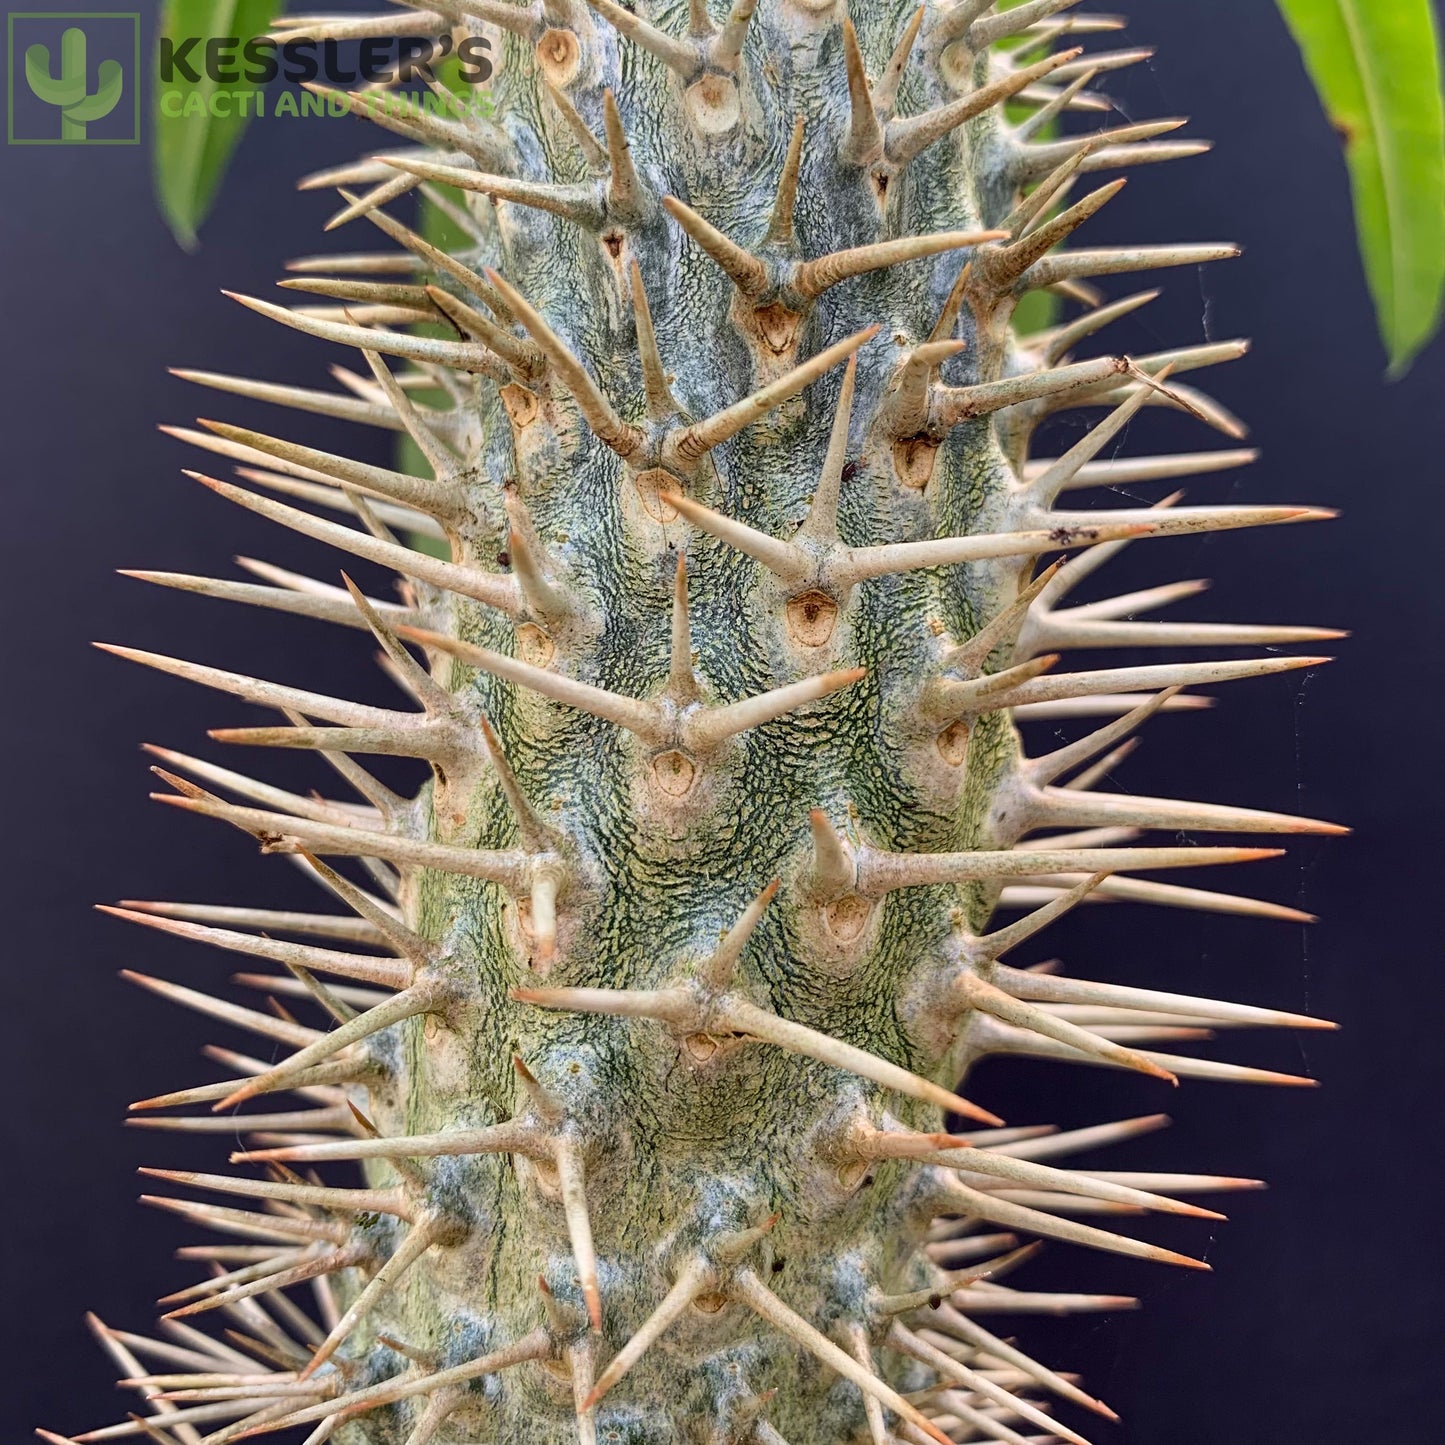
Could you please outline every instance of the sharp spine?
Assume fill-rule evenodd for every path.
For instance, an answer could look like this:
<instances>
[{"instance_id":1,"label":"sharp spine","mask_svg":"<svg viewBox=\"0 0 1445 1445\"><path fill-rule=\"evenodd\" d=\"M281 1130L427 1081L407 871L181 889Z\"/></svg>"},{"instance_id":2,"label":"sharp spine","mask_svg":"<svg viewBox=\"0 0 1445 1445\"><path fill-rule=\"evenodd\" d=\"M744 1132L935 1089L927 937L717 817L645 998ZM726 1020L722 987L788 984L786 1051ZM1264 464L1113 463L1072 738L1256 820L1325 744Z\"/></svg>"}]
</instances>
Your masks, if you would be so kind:
<instances>
[{"instance_id":1,"label":"sharp spine","mask_svg":"<svg viewBox=\"0 0 1445 1445\"><path fill-rule=\"evenodd\" d=\"M515 616L521 610L516 583L509 577L483 572L473 567L442 560L410 548L372 538L355 529L334 523L199 473L185 473L225 499L298 532L384 566Z\"/></svg>"},{"instance_id":2,"label":"sharp spine","mask_svg":"<svg viewBox=\"0 0 1445 1445\"><path fill-rule=\"evenodd\" d=\"M101 912L195 941L288 965L295 964L305 968L391 988L404 988L409 984L413 970L399 960L346 953L305 944L289 943L256 935L180 921L120 908L99 906Z\"/></svg>"},{"instance_id":3,"label":"sharp spine","mask_svg":"<svg viewBox=\"0 0 1445 1445\"><path fill-rule=\"evenodd\" d=\"M251 297L225 292L234 300L265 317L315 337L348 346L377 351L415 361L434 363L463 372L472 372L504 379L507 371L501 360L488 350L473 343L456 342L307 317L293 310Z\"/></svg>"}]
</instances>

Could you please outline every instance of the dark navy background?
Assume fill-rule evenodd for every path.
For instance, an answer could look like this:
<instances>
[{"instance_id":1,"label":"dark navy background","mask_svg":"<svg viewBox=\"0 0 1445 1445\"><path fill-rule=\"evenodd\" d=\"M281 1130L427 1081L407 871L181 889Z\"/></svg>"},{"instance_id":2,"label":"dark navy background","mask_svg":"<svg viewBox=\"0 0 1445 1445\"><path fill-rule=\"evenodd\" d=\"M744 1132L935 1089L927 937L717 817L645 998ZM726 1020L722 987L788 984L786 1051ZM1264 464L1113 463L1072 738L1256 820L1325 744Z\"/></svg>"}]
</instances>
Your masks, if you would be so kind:
<instances>
[{"instance_id":1,"label":"dark navy background","mask_svg":"<svg viewBox=\"0 0 1445 1445\"><path fill-rule=\"evenodd\" d=\"M1131 39L1161 52L1115 86L1129 116L1185 114L1219 146L1210 157L1132 173L1129 188L1089 227L1089 242L1239 239L1243 260L1166 277L1166 297L1100 345L1136 350L1249 333L1254 353L1201 382L1250 419L1265 460L1249 472L1199 480L1193 498L1326 503L1346 513L1333 525L1140 546L1109 573L1110 591L1203 574L1217 585L1177 615L1340 625L1355 632L1332 669L1227 687L1215 713L1159 720L1117 785L1343 818L1355 837L1294 847L1288 860L1203 880L1292 902L1324 915L1314 928L1140 909L1090 909L1048 937L1074 972L1310 1010L1348 1024L1337 1036L1224 1035L1220 1056L1316 1075L1321 1091L1164 1085L1051 1065L990 1064L969 1091L1016 1122L1084 1123L1169 1108L1173 1130L1099 1159L1100 1167L1182 1169L1268 1176L1272 1191L1228 1199L1229 1225L1146 1221L1148 1237L1209 1255L1216 1275L1181 1274L1054 1245L1018 1284L1141 1293L1143 1313L1058 1322L998 1321L1063 1369L1079 1368L1129 1423L1094 1438L1162 1445L1410 1445L1439 1437L1424 1422L1438 1395L1444 1265L1440 1227L1440 543L1445 524L1445 347L1434 345L1400 384L1388 385L1355 251L1342 159L1273 7L1264 0L1135 0ZM137 1163L215 1167L228 1141L194 1144L122 1129L127 1100L216 1076L197 1049L225 1032L122 984L115 971L134 966L201 987L220 983L237 960L135 931L90 912L90 902L128 896L309 907L320 900L284 860L259 859L240 835L149 805L142 739L211 754L205 728L261 720L259 712L91 652L90 638L115 639L345 695L390 700L356 635L168 594L112 575L119 565L226 574L237 551L334 575L337 559L209 496L177 472L198 462L154 425L222 415L384 461L385 437L206 395L165 374L173 364L326 385L325 365L352 358L274 327L223 299L220 286L266 295L286 256L373 242L359 222L346 237L319 238L330 199L290 193L296 174L376 143L358 120L253 126L196 256L178 252L150 199L147 147L4 151L4 523L6 902L3 1073L5 1414L16 1439L33 1424L75 1432L120 1418L128 1405L81 1325L91 1306L117 1326L145 1329L152 1298L194 1277L169 1251L203 1236L135 1204ZM1215 445L1186 419L1147 416L1128 450ZM223 760L305 788L323 780L319 766L285 756Z\"/></svg>"}]
</instances>

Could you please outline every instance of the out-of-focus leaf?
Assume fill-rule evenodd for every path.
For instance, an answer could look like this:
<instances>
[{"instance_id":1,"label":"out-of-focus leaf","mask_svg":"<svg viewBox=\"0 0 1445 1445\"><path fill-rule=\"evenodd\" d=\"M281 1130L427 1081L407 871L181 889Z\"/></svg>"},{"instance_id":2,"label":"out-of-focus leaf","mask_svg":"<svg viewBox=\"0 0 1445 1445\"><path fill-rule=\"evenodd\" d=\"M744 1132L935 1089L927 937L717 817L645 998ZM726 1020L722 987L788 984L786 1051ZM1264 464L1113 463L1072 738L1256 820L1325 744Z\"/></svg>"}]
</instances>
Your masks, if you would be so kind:
<instances>
[{"instance_id":1,"label":"out-of-focus leaf","mask_svg":"<svg viewBox=\"0 0 1445 1445\"><path fill-rule=\"evenodd\" d=\"M423 238L439 249L455 254L467 251L476 244L471 236L425 194L418 191L415 228ZM396 465L400 470L422 477L430 475L430 469L420 449L409 436L402 434L398 440ZM469 87L460 79L460 71L454 57L449 57L436 71L437 79L455 93L469 95ZM407 540L415 549L446 559L452 558L447 542L422 534L412 533ZM457 188L438 184L433 190L464 213L467 209L466 194ZM450 403L446 393L438 389L412 392L413 398L420 402L445 408ZM410 329L421 334L453 339L456 333L442 324L433 326L422 324Z\"/></svg>"},{"instance_id":2,"label":"out-of-focus leaf","mask_svg":"<svg viewBox=\"0 0 1445 1445\"><path fill-rule=\"evenodd\" d=\"M418 198L416 228L423 238L440 249L455 253L465 250L474 244L469 236L440 208L423 195ZM430 476L431 470L420 449L409 435L403 434L398 438L396 466L401 470L417 476ZM446 559L452 558L447 542L414 532L406 540L418 550ZM439 389L424 389L410 393L419 403L445 407L451 404L447 394ZM445 326L420 324L410 329L418 333L454 340L456 333ZM465 194L456 188L438 186L437 190L465 211Z\"/></svg>"},{"instance_id":3,"label":"out-of-focus leaf","mask_svg":"<svg viewBox=\"0 0 1445 1445\"><path fill-rule=\"evenodd\" d=\"M1445 107L1442 103L1440 62L1431 0L1278 0L1330 119L1343 138L1353 192L1360 247L1392 375L1399 375L1438 328L1445 285Z\"/></svg>"},{"instance_id":4,"label":"out-of-focus leaf","mask_svg":"<svg viewBox=\"0 0 1445 1445\"><path fill-rule=\"evenodd\" d=\"M1061 309L1059 296L1044 290L1033 290L1025 294L1020 300L1011 318L1014 329L1021 336L1045 331L1057 323ZM1035 105L1010 102L1005 110L1009 123L1017 123L1034 112ZM1055 139L1060 132L1056 120L1042 129L1035 138L1040 141ZM1014 8L1026 0L998 0L997 10L1004 11ZM1028 61L1038 58L1045 52L1041 51L1027 57ZM1013 42L1007 48L1015 48L1023 42Z\"/></svg>"},{"instance_id":5,"label":"out-of-focus leaf","mask_svg":"<svg viewBox=\"0 0 1445 1445\"><path fill-rule=\"evenodd\" d=\"M250 117L246 113L257 86L245 78L245 66L238 56L231 64L240 78L225 84L209 78L203 61L206 40L213 38L237 38L241 44L266 32L281 7L279 0L165 0L160 13L160 38L179 44L192 35L200 39L190 52L190 66L199 78L193 82L178 70L168 82L158 77L153 153L156 188L161 210L177 241L188 250L198 245L197 230L210 209L226 167ZM173 92L178 98L162 108L158 102Z\"/></svg>"}]
</instances>

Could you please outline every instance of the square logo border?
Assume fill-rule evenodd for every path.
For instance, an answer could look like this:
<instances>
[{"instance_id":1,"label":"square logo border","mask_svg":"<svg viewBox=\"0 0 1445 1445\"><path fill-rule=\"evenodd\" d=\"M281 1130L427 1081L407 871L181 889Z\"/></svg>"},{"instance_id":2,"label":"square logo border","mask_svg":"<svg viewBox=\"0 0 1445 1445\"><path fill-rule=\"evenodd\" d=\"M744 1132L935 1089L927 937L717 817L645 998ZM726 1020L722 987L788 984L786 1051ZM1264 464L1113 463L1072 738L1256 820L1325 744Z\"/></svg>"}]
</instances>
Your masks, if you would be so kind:
<instances>
[{"instance_id":1,"label":"square logo border","mask_svg":"<svg viewBox=\"0 0 1445 1445\"><path fill-rule=\"evenodd\" d=\"M142 16L140 12L38 12L12 11L7 13L6 28L7 72L7 145L22 146L66 146L80 148L95 146L139 145L141 141L141 38ZM62 138L16 138L15 133L16 52L14 34L16 20L82 21L87 20L130 20L133 30L134 66L133 105L134 123L132 136L128 138L104 138L80 140L66 140Z\"/></svg>"}]
</instances>

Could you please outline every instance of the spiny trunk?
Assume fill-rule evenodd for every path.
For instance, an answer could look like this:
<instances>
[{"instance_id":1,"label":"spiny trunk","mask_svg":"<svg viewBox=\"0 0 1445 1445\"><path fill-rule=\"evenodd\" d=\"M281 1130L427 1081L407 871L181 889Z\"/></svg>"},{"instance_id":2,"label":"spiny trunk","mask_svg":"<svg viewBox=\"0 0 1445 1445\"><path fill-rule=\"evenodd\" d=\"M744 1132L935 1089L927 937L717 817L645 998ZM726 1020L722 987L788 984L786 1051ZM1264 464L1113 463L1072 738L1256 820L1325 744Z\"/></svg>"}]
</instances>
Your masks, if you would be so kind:
<instances>
[{"instance_id":1,"label":"spiny trunk","mask_svg":"<svg viewBox=\"0 0 1445 1445\"><path fill-rule=\"evenodd\" d=\"M305 1102L293 1113L239 1122L257 1135L232 1176L170 1176L225 1205L166 1204L229 1237L206 1255L224 1276L176 1301L238 1320L247 1355L192 1335L162 1346L98 1327L125 1371L172 1393L144 1429L211 1445L302 1424L316 1442L701 1442L1081 1438L1042 1407L1107 1408L992 1334L990 1314L1034 1306L1010 1281L1023 1234L1193 1265L1091 1219L1137 1207L1218 1217L1166 1195L1248 1186L1249 1180L1066 1172L1048 1161L1138 1132L1153 1120L1064 1135L1008 1127L952 1090L981 1056L1012 1052L1184 1077L1302 1082L1148 1049L1215 1023L1314 1026L1312 1019L1009 968L1000 957L1082 899L1116 898L1278 917L1290 910L1133 874L1253 859L1269 849L1181 845L1141 834L1335 832L1307 818L1096 791L1122 744L1154 712L1191 705L1182 689L1311 665L1291 654L1074 670L1058 654L1097 647L1255 648L1337 636L1314 629L1134 622L1188 587L1064 608L1069 591L1130 541L1320 517L1300 507L1081 505L1075 493L1238 466L1239 450L1118 460L1114 445L1140 407L1166 405L1237 439L1238 423L1174 375L1241 355L1233 342L1139 357L1089 354L1092 334L1150 297L1107 301L1093 281L1234 255L1228 245L1059 249L1119 188L1091 174L1200 152L1167 122L1050 139L1055 115L1103 110L1092 77L1132 57L1062 49L1113 23L1043 0L998 14L987 0L923 6L776 0L620 6L611 0L444 0L398 17L400 30L492 39L497 117L385 113L380 89L359 105L412 142L338 173L353 230L376 224L400 249L298 265L299 309L240 299L298 330L360 347L370 371L333 395L187 372L205 385L408 433L431 466L422 479L214 422L192 436L264 490L205 479L221 496L401 575L399 603L271 570L245 584L144 573L150 580L372 632L410 706L378 709L141 653L138 660L284 711L284 723L217 734L223 741L321 750L364 802L299 798L169 752L165 802L231 823L304 860L345 909L322 917L151 903L127 916L284 966L261 986L315 1009L305 1025L148 980L148 987L262 1034L264 1060L229 1055L230 1079L139 1105L154 1126L211 1130L217 1108L288 1090ZM470 242L440 253L381 209L408 187L461 187ZM391 794L351 759L373 753L425 760L433 776L415 800ZM1034 457L1034 429L1065 407L1093 411L1095 427L1059 459ZM1030 755L1020 731L1037 719L1098 719L1097 730L1052 753ZM1042 289L1076 310L1048 332L1015 334L1016 303ZM378 28L312 20L281 28L325 39ZM363 1160L364 1186L345 1170L315 1183L310 1164ZM319 858L360 859L367 890ZM310 1280L315 1320L280 1292ZM447 561L417 550L406 534L445 539Z\"/></svg>"}]
</instances>

